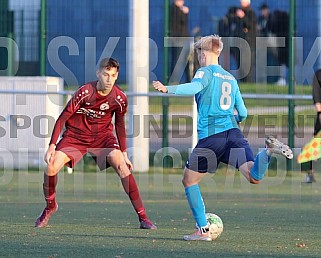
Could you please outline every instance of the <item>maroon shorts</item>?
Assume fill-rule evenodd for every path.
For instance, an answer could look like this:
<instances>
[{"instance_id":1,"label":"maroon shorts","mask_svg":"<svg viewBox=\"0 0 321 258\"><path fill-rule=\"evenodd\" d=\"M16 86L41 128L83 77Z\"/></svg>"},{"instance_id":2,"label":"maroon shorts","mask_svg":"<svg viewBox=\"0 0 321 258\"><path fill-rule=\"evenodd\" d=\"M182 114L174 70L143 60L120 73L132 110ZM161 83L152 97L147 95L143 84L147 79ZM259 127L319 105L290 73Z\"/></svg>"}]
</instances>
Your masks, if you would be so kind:
<instances>
[{"instance_id":1,"label":"maroon shorts","mask_svg":"<svg viewBox=\"0 0 321 258\"><path fill-rule=\"evenodd\" d=\"M90 142L86 142L81 139L77 139L73 137L68 136L64 136L58 143L56 147L56 151L62 151L67 155L70 161L64 165L73 168L82 158L85 154L90 153L101 171L107 168L111 165L107 161L107 157L110 152L115 149L120 149L118 142L113 134L109 134L109 135L96 139Z\"/></svg>"}]
</instances>

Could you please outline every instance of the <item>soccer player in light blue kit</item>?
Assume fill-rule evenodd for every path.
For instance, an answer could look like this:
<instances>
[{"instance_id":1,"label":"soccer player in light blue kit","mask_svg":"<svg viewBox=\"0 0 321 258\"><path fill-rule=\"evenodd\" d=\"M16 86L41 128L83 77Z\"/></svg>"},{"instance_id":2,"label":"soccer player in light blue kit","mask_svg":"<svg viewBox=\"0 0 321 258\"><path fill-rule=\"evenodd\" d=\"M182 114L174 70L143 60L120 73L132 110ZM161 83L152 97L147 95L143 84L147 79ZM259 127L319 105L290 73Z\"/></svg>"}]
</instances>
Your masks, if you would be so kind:
<instances>
[{"instance_id":1,"label":"soccer player in light blue kit","mask_svg":"<svg viewBox=\"0 0 321 258\"><path fill-rule=\"evenodd\" d=\"M259 152L255 158L248 142L244 137L238 126L238 123L244 121L247 116L247 110L241 95L237 81L233 76L219 65L218 60L220 54L223 48L223 43L220 37L216 35L211 35L202 38L194 44L198 57L201 68L198 69L191 83L182 84L171 86L164 86L160 81L153 81L154 88L160 92L183 95L195 95L195 100L197 104L198 114L198 142L190 156L185 168L182 182L185 188L185 193L194 218L198 227L193 234L184 236L184 240L200 240L211 241L205 207L199 186L200 179L208 172L215 172L219 163L222 162L233 166L238 169L250 183L257 184L264 176L268 168L272 154L280 154L289 159L293 158L292 150L287 146L273 137L269 137L265 140L266 148Z\"/></svg>"}]
</instances>

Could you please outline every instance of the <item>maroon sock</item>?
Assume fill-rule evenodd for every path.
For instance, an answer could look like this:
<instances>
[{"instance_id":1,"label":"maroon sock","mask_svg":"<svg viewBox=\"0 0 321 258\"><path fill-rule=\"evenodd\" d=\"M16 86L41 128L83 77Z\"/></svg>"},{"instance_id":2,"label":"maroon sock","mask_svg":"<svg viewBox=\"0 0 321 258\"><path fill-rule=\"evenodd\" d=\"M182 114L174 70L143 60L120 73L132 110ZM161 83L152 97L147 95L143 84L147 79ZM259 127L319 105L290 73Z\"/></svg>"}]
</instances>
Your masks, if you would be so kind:
<instances>
[{"instance_id":1,"label":"maroon sock","mask_svg":"<svg viewBox=\"0 0 321 258\"><path fill-rule=\"evenodd\" d=\"M55 205L55 199L57 180L57 175L52 176L48 176L45 172L44 177L43 191L44 193L45 199L47 203L47 208L53 208Z\"/></svg>"},{"instance_id":2,"label":"maroon sock","mask_svg":"<svg viewBox=\"0 0 321 258\"><path fill-rule=\"evenodd\" d=\"M128 195L135 210L140 220L144 220L148 218L147 217L145 209L139 193L139 191L134 177L131 173L130 175L126 177L121 179L122 184L125 191Z\"/></svg>"}]
</instances>

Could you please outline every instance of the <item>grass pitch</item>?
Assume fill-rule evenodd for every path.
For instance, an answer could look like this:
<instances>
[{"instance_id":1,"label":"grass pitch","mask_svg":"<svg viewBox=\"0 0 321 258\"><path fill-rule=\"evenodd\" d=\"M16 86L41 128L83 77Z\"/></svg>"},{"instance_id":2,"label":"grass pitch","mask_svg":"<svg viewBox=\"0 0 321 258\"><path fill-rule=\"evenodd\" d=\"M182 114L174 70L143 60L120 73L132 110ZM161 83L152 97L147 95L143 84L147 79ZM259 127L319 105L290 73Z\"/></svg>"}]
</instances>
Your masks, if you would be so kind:
<instances>
[{"instance_id":1,"label":"grass pitch","mask_svg":"<svg viewBox=\"0 0 321 258\"><path fill-rule=\"evenodd\" d=\"M152 174L135 174L149 217L158 225L158 230L154 231L138 229L138 220L122 188L119 180L114 173L86 173L76 172L70 175L66 173L60 173L57 194L59 210L51 219L48 227L40 229L34 227L34 221L44 206L41 188L43 172L9 171L0 172L0 257L145 257L294 257L320 257L321 247L320 217L321 213L321 186L319 182L311 184L303 183L305 174L296 174L288 176L281 172L272 177L267 177L261 185L250 185L237 173L222 171L214 175L208 175L202 182L201 187L208 212L216 213L223 219L224 231L218 239L212 242L187 242L182 240L182 235L191 233L195 224L190 213L181 183L181 175L156 173Z\"/></svg>"}]
</instances>

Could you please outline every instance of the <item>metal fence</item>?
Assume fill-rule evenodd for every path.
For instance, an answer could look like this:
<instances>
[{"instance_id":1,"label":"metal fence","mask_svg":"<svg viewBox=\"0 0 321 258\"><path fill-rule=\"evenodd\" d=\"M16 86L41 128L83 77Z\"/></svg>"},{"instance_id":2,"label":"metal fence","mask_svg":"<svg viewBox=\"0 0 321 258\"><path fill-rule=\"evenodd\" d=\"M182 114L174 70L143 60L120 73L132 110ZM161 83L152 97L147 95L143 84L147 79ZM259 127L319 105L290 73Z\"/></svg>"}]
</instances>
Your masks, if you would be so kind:
<instances>
[{"instance_id":1,"label":"metal fence","mask_svg":"<svg viewBox=\"0 0 321 258\"><path fill-rule=\"evenodd\" d=\"M271 134L279 137L287 142L289 131L287 120L288 112L288 107L287 102L290 100L302 102L295 106L296 115L298 121L294 128L295 140L295 147L302 147L312 136L313 131L314 109L311 95L268 94L242 94L246 104L250 101L248 110L250 121L240 124L244 134L249 140L253 146L257 147L262 146L265 136ZM155 152L163 147L172 147L183 152L188 152L188 149L193 147L195 140L194 138L197 133L193 127L194 115L193 107L195 104L193 97L179 96L166 94L154 93L139 94L130 92L125 92L129 100L134 97L138 98L143 97L148 97L149 101L149 114L146 114L147 123L149 124L149 131L144 133L150 140L150 152ZM73 94L75 91L69 91L51 92L45 91L13 90L10 89L6 90L0 90L0 94L15 95L60 95L64 96L63 107ZM163 98L169 99L168 104L166 118L164 118L163 105ZM163 132L167 132L168 139L164 142L168 144L164 146L163 136ZM3 118L15 114L2 114ZM164 119L168 119L168 123L164 125ZM132 127L127 130L132 133ZM133 137L130 133L127 137ZM253 101L258 103L253 105ZM47 114L38 114L42 116ZM269 104L273 101L273 105Z\"/></svg>"}]
</instances>

